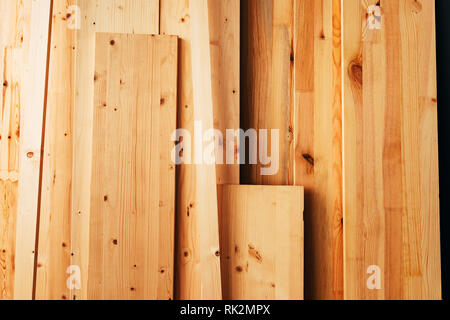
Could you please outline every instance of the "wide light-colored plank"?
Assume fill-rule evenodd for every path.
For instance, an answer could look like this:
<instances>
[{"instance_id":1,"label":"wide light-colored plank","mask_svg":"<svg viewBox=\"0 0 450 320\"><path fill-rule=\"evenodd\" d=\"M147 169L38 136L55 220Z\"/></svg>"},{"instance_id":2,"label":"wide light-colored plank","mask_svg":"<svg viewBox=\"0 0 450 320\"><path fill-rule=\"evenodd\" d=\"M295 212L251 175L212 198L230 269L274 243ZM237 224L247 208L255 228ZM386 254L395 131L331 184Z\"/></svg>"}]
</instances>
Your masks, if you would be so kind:
<instances>
[{"instance_id":1,"label":"wide light-colored plank","mask_svg":"<svg viewBox=\"0 0 450 320\"><path fill-rule=\"evenodd\" d=\"M342 147L341 48L341 0L327 0L321 1L303 0L295 2L295 58L294 133L295 152L294 173L294 184L305 187L305 298L310 299L343 299L343 234L342 211Z\"/></svg>"},{"instance_id":2,"label":"wide light-colored plank","mask_svg":"<svg viewBox=\"0 0 450 320\"><path fill-rule=\"evenodd\" d=\"M223 299L242 300L303 300L303 187L226 185L219 187L219 214L221 222L221 245L223 288Z\"/></svg>"},{"instance_id":3,"label":"wide light-colored plank","mask_svg":"<svg viewBox=\"0 0 450 320\"><path fill-rule=\"evenodd\" d=\"M344 213L345 234L344 259L345 299L441 299L441 290L437 129L435 32L434 1L367 1L353 0L343 2L344 50ZM372 280L378 275L379 287Z\"/></svg>"},{"instance_id":4,"label":"wide light-colored plank","mask_svg":"<svg viewBox=\"0 0 450 320\"><path fill-rule=\"evenodd\" d=\"M90 192L92 151L94 75L95 32L150 34L159 34L159 0L54 0L52 42L50 53L49 88L49 98L46 123L47 131L43 164L42 197L40 220L40 245L36 289L37 299L87 299L89 254ZM80 267L81 279L80 287L71 285L72 289L68 289L66 281L70 275L66 273L68 266Z\"/></svg>"},{"instance_id":5,"label":"wide light-colored plank","mask_svg":"<svg viewBox=\"0 0 450 320\"><path fill-rule=\"evenodd\" d=\"M171 134L176 129L177 45L177 37L137 35L98 34L96 43L93 146L90 227L90 251L88 285L88 299L172 299L175 183L175 168L170 159Z\"/></svg>"}]
</instances>

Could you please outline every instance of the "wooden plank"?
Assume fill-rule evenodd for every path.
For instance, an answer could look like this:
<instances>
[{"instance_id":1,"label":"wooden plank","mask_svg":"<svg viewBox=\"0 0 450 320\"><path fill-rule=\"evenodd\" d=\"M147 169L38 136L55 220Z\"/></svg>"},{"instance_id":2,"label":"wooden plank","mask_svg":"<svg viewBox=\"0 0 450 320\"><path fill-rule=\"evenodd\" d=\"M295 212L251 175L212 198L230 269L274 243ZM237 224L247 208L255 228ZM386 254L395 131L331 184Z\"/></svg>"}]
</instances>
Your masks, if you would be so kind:
<instances>
[{"instance_id":1,"label":"wooden plank","mask_svg":"<svg viewBox=\"0 0 450 320\"><path fill-rule=\"evenodd\" d=\"M50 55L50 69L49 102L47 114L47 127L50 133L46 136L41 214L39 264L41 265L37 275L37 299L87 299L89 254L90 192L92 148L95 39L95 32L154 34L159 33L159 0L125 0L120 2L112 0L54 0L52 44ZM81 272L81 288L74 287L69 291L66 282L70 275L65 272L69 266L79 267ZM48 241L54 237L61 241ZM60 136L66 132L68 136ZM56 202L52 199L62 199Z\"/></svg>"},{"instance_id":2,"label":"wooden plank","mask_svg":"<svg viewBox=\"0 0 450 320\"><path fill-rule=\"evenodd\" d=\"M341 0L316 1L296 1L295 12L295 67L294 140L295 146L294 183L305 187L305 295L307 299L318 300L343 299L343 234L342 211L342 150L341 45Z\"/></svg>"},{"instance_id":3,"label":"wooden plank","mask_svg":"<svg viewBox=\"0 0 450 320\"><path fill-rule=\"evenodd\" d=\"M241 183L276 185L288 185L293 184L293 116L292 100L293 52L293 0L250 0L242 3L242 21L246 23L242 24L242 47L243 65L242 88L246 94L242 96L242 108L243 112L241 122L243 129L260 129L279 130L279 170L275 175L261 175L261 162L255 165L249 164L243 167ZM270 150L273 142L269 141L267 149Z\"/></svg>"},{"instance_id":4,"label":"wooden plank","mask_svg":"<svg viewBox=\"0 0 450 320\"><path fill-rule=\"evenodd\" d=\"M240 45L240 1L236 0L208 0L209 17L210 37L213 106L214 110L214 128L220 130L223 136L223 141L218 145L224 148L223 159L216 159L217 161L221 160L223 164L218 163L216 166L216 172L217 184L239 184L240 170L238 155L239 139L236 135L233 141L228 141L226 134L226 129L238 130L240 126ZM234 161L232 164L227 163L227 157L229 152ZM228 143L232 143L230 149L227 149Z\"/></svg>"},{"instance_id":5,"label":"wooden plank","mask_svg":"<svg viewBox=\"0 0 450 320\"><path fill-rule=\"evenodd\" d=\"M221 299L221 287L220 264L219 243L218 211L217 204L216 173L215 162L209 164L204 156L203 147L194 142L193 151L196 158L199 149L201 158L199 163L195 159L195 200L193 204L192 213L198 216L196 228L198 243L194 247L199 248L192 253L200 275L195 281L191 299L203 299L208 300ZM194 105L193 115L194 121L201 124L205 130L213 129L213 101L212 94L209 21L208 0L200 0L190 3L191 33L193 100ZM194 132L194 141L198 133ZM204 133L200 132L202 139Z\"/></svg>"},{"instance_id":6,"label":"wooden plank","mask_svg":"<svg viewBox=\"0 0 450 320\"><path fill-rule=\"evenodd\" d=\"M208 4L210 21L211 62L212 78L212 89L214 113L214 127L221 130L225 128L232 129L239 129L239 88L239 59L239 47L238 43L239 35L239 0L210 0ZM177 218L176 287L177 299L187 299L194 296L194 287L201 271L196 265L193 259L193 253L196 247L194 240L198 218L193 209L196 200L194 191L196 184L194 165L180 164L177 170ZM194 132L193 97L191 51L191 17L189 13L189 2L181 0L161 0L161 34L174 34L179 36L179 71L178 94L178 127L187 130L193 136ZM239 166L217 166L217 183L239 183Z\"/></svg>"},{"instance_id":7,"label":"wooden plank","mask_svg":"<svg viewBox=\"0 0 450 320\"><path fill-rule=\"evenodd\" d=\"M219 187L219 214L221 222L221 257L223 284L223 298L229 300L303 300L303 187L226 185Z\"/></svg>"},{"instance_id":8,"label":"wooden plank","mask_svg":"<svg viewBox=\"0 0 450 320\"><path fill-rule=\"evenodd\" d=\"M407 1L353 1L344 1L343 13L344 37L344 142L345 237L344 258L345 299L441 299L441 290L437 131L435 32L435 22L434 1L413 2ZM379 281L378 291L374 280L378 274Z\"/></svg>"},{"instance_id":9,"label":"wooden plank","mask_svg":"<svg viewBox=\"0 0 450 320\"><path fill-rule=\"evenodd\" d=\"M0 112L0 300L10 300L14 298L15 251L19 168L20 128L20 121L23 110L23 101L21 100L25 86L23 75L24 56L29 44L29 27L31 11L31 2L1 1L0 6L0 79L2 86L0 93L0 101L1 105Z\"/></svg>"},{"instance_id":10,"label":"wooden plank","mask_svg":"<svg viewBox=\"0 0 450 320\"><path fill-rule=\"evenodd\" d=\"M71 253L70 240L72 188L73 128L72 120L74 99L74 74L76 65L75 54L76 45L75 32L68 27L67 14L75 15L76 13L69 9L77 1L53 0L51 43L49 55L49 72L45 131L42 176L41 199L36 280L36 299L56 300L63 299L70 299L70 288L66 283L69 276L66 272L71 263Z\"/></svg>"},{"instance_id":11,"label":"wooden plank","mask_svg":"<svg viewBox=\"0 0 450 320\"><path fill-rule=\"evenodd\" d=\"M323 0L319 1L305 0L295 1L251 0L243 3L243 14L247 22L242 26L244 66L242 85L248 94L243 97L242 120L244 128L267 129L280 129L280 139L279 172L273 176L261 176L261 164L243 166L241 182L255 184L296 185L305 187L305 260L305 299L343 299L342 156L341 45L340 0Z\"/></svg>"},{"instance_id":12,"label":"wooden plank","mask_svg":"<svg viewBox=\"0 0 450 320\"><path fill-rule=\"evenodd\" d=\"M47 53L47 41L49 26L50 3L46 1L4 1L0 6L1 17L0 54L2 65L1 69L3 88L0 98L2 102L0 114L0 146L1 150L0 171L1 214L0 219L0 299L32 299L33 285L36 229L39 182L42 127L45 99Z\"/></svg>"},{"instance_id":13,"label":"wooden plank","mask_svg":"<svg viewBox=\"0 0 450 320\"><path fill-rule=\"evenodd\" d=\"M168 36L126 35L97 33L96 44L94 108L93 161L91 195L90 256L88 283L88 299L172 299L174 218L175 184L175 166L170 162L171 145L170 140L172 132L176 129L177 38Z\"/></svg>"}]
</instances>

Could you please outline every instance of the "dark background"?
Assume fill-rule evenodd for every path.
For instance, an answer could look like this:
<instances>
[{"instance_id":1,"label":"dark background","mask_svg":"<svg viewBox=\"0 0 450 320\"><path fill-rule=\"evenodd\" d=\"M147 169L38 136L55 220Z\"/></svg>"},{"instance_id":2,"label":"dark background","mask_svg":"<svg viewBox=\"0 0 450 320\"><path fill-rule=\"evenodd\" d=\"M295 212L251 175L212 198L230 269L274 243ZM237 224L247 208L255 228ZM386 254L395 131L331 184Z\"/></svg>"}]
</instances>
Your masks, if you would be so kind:
<instances>
[{"instance_id":1,"label":"dark background","mask_svg":"<svg viewBox=\"0 0 450 320\"><path fill-rule=\"evenodd\" d=\"M448 140L450 136L450 42L450 20L449 16L450 10L450 0L436 0L437 45L438 108L439 138L440 183L441 221L441 240L442 262L443 298L450 301L450 276L448 272L450 269L450 233L446 230L450 230L450 217L448 214L450 211L450 167L450 144Z\"/></svg>"}]
</instances>

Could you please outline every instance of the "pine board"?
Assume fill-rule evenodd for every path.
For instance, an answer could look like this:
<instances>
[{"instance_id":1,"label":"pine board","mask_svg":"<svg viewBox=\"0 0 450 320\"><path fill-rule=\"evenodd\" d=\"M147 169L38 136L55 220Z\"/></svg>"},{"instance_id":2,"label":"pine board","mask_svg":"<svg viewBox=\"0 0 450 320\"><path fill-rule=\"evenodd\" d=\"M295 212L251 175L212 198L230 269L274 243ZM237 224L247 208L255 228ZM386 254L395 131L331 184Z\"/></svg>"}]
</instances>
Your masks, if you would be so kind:
<instances>
[{"instance_id":1,"label":"pine board","mask_svg":"<svg viewBox=\"0 0 450 320\"><path fill-rule=\"evenodd\" d=\"M49 87L46 126L49 130L45 138L45 157L43 163L42 196L39 237L40 242L36 286L36 298L41 299L88 299L89 236L90 212L90 192L92 157L93 113L95 38L95 32L147 34L159 34L159 0L126 0L118 2L113 0L54 0L52 40L50 54ZM81 284L79 290L75 287L69 289L66 282L70 275L66 272L70 266L80 267Z\"/></svg>"},{"instance_id":2,"label":"pine board","mask_svg":"<svg viewBox=\"0 0 450 320\"><path fill-rule=\"evenodd\" d=\"M294 0L250 0L242 3L242 35L241 39L242 47L242 89L245 93L241 99L242 108L241 125L244 130L251 129L268 129L270 136L271 130L279 130L279 171L273 175L261 175L261 167L265 167L259 162L255 165L248 164L243 167L242 172L241 183L272 185L291 185L293 181L293 112L292 104L293 55ZM270 155L272 144L270 137L267 146Z\"/></svg>"},{"instance_id":3,"label":"pine board","mask_svg":"<svg viewBox=\"0 0 450 320\"><path fill-rule=\"evenodd\" d=\"M175 187L175 167L170 161L171 146L170 139L176 125L177 38L168 36L126 35L97 33L96 45L94 107L93 162L91 186L90 249L88 284L88 299L100 300L145 299L173 299L173 254Z\"/></svg>"},{"instance_id":4,"label":"pine board","mask_svg":"<svg viewBox=\"0 0 450 320\"><path fill-rule=\"evenodd\" d=\"M369 24L373 19L367 8L378 5L376 1L345 0L343 9L344 45L344 222L344 274L345 284L344 293L346 299L441 299L438 166L435 31L435 16L434 1L380 1L381 25L377 28ZM380 271L380 289L369 290L369 266L378 266Z\"/></svg>"},{"instance_id":5,"label":"pine board","mask_svg":"<svg viewBox=\"0 0 450 320\"><path fill-rule=\"evenodd\" d=\"M303 300L303 187L226 185L219 187L219 215L221 223L221 257L223 285L223 298L227 300Z\"/></svg>"}]
</instances>

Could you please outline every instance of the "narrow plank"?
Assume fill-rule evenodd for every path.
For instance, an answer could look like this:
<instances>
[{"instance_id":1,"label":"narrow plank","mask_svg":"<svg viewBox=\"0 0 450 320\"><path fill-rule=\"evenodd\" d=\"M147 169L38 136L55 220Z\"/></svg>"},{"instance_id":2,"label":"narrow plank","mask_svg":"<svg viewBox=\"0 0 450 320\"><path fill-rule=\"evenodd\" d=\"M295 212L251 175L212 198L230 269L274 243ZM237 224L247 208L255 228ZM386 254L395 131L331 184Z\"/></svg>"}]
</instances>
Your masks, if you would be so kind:
<instances>
[{"instance_id":1,"label":"narrow plank","mask_svg":"<svg viewBox=\"0 0 450 320\"><path fill-rule=\"evenodd\" d=\"M224 135L224 129L239 129L239 50L239 0L211 0L208 2L211 51L211 60L214 127L221 130ZM193 280L202 271L196 268L193 260L194 242L198 216L194 213L195 194L194 189L196 185L194 165L182 164L177 167L177 215L176 284L176 297L180 299L187 299L194 296L192 289L195 285ZM161 0L161 34L174 34L179 36L179 70L178 93L178 127L187 130L193 138L194 131L193 96L191 52L191 17L189 13L189 2L181 0ZM217 183L239 183L239 167L216 165L217 171L216 175Z\"/></svg>"},{"instance_id":2,"label":"narrow plank","mask_svg":"<svg viewBox=\"0 0 450 320\"><path fill-rule=\"evenodd\" d=\"M90 198L93 120L94 109L93 104L94 80L95 32L154 34L159 33L159 0L126 0L122 1L108 0L54 0L52 43L50 54L50 67L49 100L46 123L48 133L45 138L45 156L43 162L42 197L40 220L40 245L36 286L36 298L41 299L87 299L88 289ZM80 269L80 286L70 285L70 291L67 284L70 274L65 273L70 266Z\"/></svg>"},{"instance_id":3,"label":"narrow plank","mask_svg":"<svg viewBox=\"0 0 450 320\"><path fill-rule=\"evenodd\" d=\"M197 215L197 235L198 243L193 246L199 248L193 252L194 261L197 265L199 276L196 280L194 292L190 299L203 299L208 300L221 299L221 282L220 269L219 236L216 178L215 162L209 164L203 155L202 147L195 143L193 150L196 157L198 149L202 158L200 162L195 164L195 176L196 180L195 191L195 202L193 203L192 214ZM213 129L213 102L212 91L209 22L208 0L200 0L190 3L191 33L193 100L194 106L193 115L194 121L202 124L204 130ZM194 141L196 133L194 133Z\"/></svg>"},{"instance_id":4,"label":"narrow plank","mask_svg":"<svg viewBox=\"0 0 450 320\"><path fill-rule=\"evenodd\" d=\"M96 40L93 151L93 161L91 195L90 259L88 282L88 299L172 299L173 260L175 167L170 161L170 137L176 126L177 41L176 37L98 33Z\"/></svg>"},{"instance_id":5,"label":"narrow plank","mask_svg":"<svg viewBox=\"0 0 450 320\"><path fill-rule=\"evenodd\" d=\"M434 1L419 2L407 1L365 1L344 1L343 13L344 37L344 102L344 169L345 210L344 216L345 230L344 263L345 299L441 299L439 219L436 84L435 25ZM368 270L371 265L379 268L380 288L371 290ZM368 20L374 23L371 12L374 7L376 16L381 15L379 27L368 24Z\"/></svg>"},{"instance_id":6,"label":"narrow plank","mask_svg":"<svg viewBox=\"0 0 450 320\"><path fill-rule=\"evenodd\" d=\"M294 38L295 52L294 137L295 151L294 174L294 183L305 187L305 299L319 300L343 299L343 234L342 211L342 148L341 47L341 1L337 0L313 1L305 0L296 2L295 11L295 34Z\"/></svg>"},{"instance_id":7,"label":"narrow plank","mask_svg":"<svg viewBox=\"0 0 450 320\"><path fill-rule=\"evenodd\" d=\"M71 263L71 225L72 193L73 125L72 120L74 100L74 76L76 65L75 54L76 46L75 32L68 27L67 14L76 15L71 6L75 5L76 1L53 0L51 43L49 55L49 72L43 159L38 249L38 255L36 277L36 299L53 300L70 299L70 288L66 282L69 276L66 272Z\"/></svg>"},{"instance_id":8,"label":"narrow plank","mask_svg":"<svg viewBox=\"0 0 450 320\"><path fill-rule=\"evenodd\" d=\"M228 129L237 131L240 127L240 42L240 1L236 0L208 0L211 54L212 89L214 114L214 128L220 130L223 136L223 141L219 142L219 146L223 148L223 157L215 160L224 164L217 163L216 168L216 172L217 184L238 184L240 178L239 155L239 139L236 135L233 140L228 141L226 131ZM233 163L227 163L227 156L231 156Z\"/></svg>"},{"instance_id":9,"label":"narrow plank","mask_svg":"<svg viewBox=\"0 0 450 320\"><path fill-rule=\"evenodd\" d=\"M303 187L226 185L219 187L219 206L222 263L223 289L223 298L229 300L303 300Z\"/></svg>"},{"instance_id":10,"label":"narrow plank","mask_svg":"<svg viewBox=\"0 0 450 320\"><path fill-rule=\"evenodd\" d=\"M87 299L87 290L89 255L90 192L92 159L92 143L94 76L95 38L95 32L150 34L157 34L159 30L159 0L128 0L118 3L112 0L105 1L101 0L79 0L77 4L80 10L82 19L81 28L77 31L76 72L75 100L73 118L73 126L74 137L73 146L74 154L73 163L72 212L71 241L72 255L71 264L81 267L81 290L72 290L71 296L75 296L75 299Z\"/></svg>"},{"instance_id":11,"label":"narrow plank","mask_svg":"<svg viewBox=\"0 0 450 320\"><path fill-rule=\"evenodd\" d=\"M0 112L0 300L11 300L14 296L15 255L18 190L19 166L20 132L20 122L23 111L23 103L22 99L25 88L23 67L25 54L29 45L29 32L31 9L31 2L1 1L0 6L0 78L2 85L0 92L0 101L1 105Z\"/></svg>"},{"instance_id":12,"label":"narrow plank","mask_svg":"<svg viewBox=\"0 0 450 320\"><path fill-rule=\"evenodd\" d=\"M290 0L250 0L242 3L242 21L246 23L242 24L242 63L243 73L241 82L243 90L247 93L242 96L242 108L243 112L241 122L243 129L268 129L270 134L271 130L279 130L278 154L279 169L274 175L261 175L261 168L266 166L259 163L245 165L242 171L241 183L276 185L288 185L293 184L293 110L292 105L293 57L293 17L294 2ZM269 155L273 143L270 139L267 145Z\"/></svg>"}]
</instances>

